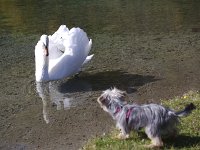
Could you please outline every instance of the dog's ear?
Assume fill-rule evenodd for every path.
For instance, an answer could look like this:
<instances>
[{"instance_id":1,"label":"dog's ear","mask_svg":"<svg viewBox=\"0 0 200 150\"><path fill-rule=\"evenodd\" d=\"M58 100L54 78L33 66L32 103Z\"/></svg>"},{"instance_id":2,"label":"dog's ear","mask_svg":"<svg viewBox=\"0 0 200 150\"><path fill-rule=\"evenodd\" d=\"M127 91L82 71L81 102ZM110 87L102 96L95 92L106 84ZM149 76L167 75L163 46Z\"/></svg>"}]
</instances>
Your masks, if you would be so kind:
<instances>
[{"instance_id":1,"label":"dog's ear","mask_svg":"<svg viewBox=\"0 0 200 150\"><path fill-rule=\"evenodd\" d=\"M100 103L99 104L106 106L107 106L109 102L107 98L107 96L103 95L101 96L96 100Z\"/></svg>"},{"instance_id":2,"label":"dog's ear","mask_svg":"<svg viewBox=\"0 0 200 150\"><path fill-rule=\"evenodd\" d=\"M120 91L120 100L125 101L126 101L127 95L126 91Z\"/></svg>"},{"instance_id":3,"label":"dog's ear","mask_svg":"<svg viewBox=\"0 0 200 150\"><path fill-rule=\"evenodd\" d=\"M122 91L121 95L122 93L122 98L126 98L127 96L127 92L126 91Z\"/></svg>"},{"instance_id":4,"label":"dog's ear","mask_svg":"<svg viewBox=\"0 0 200 150\"><path fill-rule=\"evenodd\" d=\"M106 99L105 98L104 96L100 96L98 99L99 102L104 103Z\"/></svg>"},{"instance_id":5,"label":"dog's ear","mask_svg":"<svg viewBox=\"0 0 200 150\"><path fill-rule=\"evenodd\" d=\"M125 96L127 95L126 91L123 91L115 87L111 90L114 91L116 93L118 93Z\"/></svg>"}]
</instances>

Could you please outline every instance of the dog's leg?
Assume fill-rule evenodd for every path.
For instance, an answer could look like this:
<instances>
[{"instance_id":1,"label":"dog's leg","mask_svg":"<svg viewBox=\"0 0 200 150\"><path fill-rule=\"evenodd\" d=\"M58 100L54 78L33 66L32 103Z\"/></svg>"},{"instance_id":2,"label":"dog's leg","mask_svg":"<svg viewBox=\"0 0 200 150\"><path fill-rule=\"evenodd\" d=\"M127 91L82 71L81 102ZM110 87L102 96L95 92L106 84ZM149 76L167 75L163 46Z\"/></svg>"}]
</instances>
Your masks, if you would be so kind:
<instances>
[{"instance_id":1,"label":"dog's leg","mask_svg":"<svg viewBox=\"0 0 200 150\"><path fill-rule=\"evenodd\" d=\"M151 144L150 145L146 145L145 147L150 148L154 148L163 147L163 143L160 137L154 137L152 138L151 139Z\"/></svg>"},{"instance_id":2,"label":"dog's leg","mask_svg":"<svg viewBox=\"0 0 200 150\"><path fill-rule=\"evenodd\" d=\"M118 126L120 130L120 134L118 135L118 139L125 139L129 138L129 132L128 134L127 129L124 129L126 128L121 125L119 123Z\"/></svg>"},{"instance_id":3,"label":"dog's leg","mask_svg":"<svg viewBox=\"0 0 200 150\"><path fill-rule=\"evenodd\" d=\"M156 147L162 147L163 145L163 143L160 137L155 137L150 140L152 140L152 144Z\"/></svg>"},{"instance_id":4,"label":"dog's leg","mask_svg":"<svg viewBox=\"0 0 200 150\"><path fill-rule=\"evenodd\" d=\"M151 125L150 127L146 127L145 129L145 133L146 133L149 139L151 139L151 144L144 147L152 148L157 147L162 147L163 145L163 143L161 137L157 135L158 136L154 136L151 131L152 131L151 128L152 130Z\"/></svg>"},{"instance_id":5,"label":"dog's leg","mask_svg":"<svg viewBox=\"0 0 200 150\"><path fill-rule=\"evenodd\" d=\"M128 139L129 138L129 134L126 134L122 132L120 132L119 136L118 134L118 139Z\"/></svg>"},{"instance_id":6,"label":"dog's leg","mask_svg":"<svg viewBox=\"0 0 200 150\"><path fill-rule=\"evenodd\" d=\"M117 122L116 127L119 131L120 130L120 126Z\"/></svg>"}]
</instances>

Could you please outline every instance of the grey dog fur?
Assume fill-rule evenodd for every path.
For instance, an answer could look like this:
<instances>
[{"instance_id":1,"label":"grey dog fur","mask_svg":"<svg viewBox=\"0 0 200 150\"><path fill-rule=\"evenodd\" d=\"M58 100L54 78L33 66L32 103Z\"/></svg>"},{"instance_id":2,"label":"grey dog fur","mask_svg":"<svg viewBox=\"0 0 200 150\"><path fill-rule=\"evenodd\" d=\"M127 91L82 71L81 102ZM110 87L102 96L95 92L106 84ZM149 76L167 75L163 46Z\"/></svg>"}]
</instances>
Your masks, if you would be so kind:
<instances>
[{"instance_id":1,"label":"grey dog fur","mask_svg":"<svg viewBox=\"0 0 200 150\"><path fill-rule=\"evenodd\" d=\"M101 107L112 116L114 120L116 120L117 125L116 123L117 128L119 128L121 132L119 136L122 138L128 138L131 130L138 130L141 128L145 128L145 132L150 139L152 140L152 145L150 146L163 146L163 141L162 143L161 137L168 135L171 136L177 132L177 128L176 127L179 122L179 117L185 116L189 114L195 107L192 103L185 108L184 110L177 112L174 111L161 105L155 104L149 104L141 105L133 104L129 104L125 101L126 97L126 92L120 90L116 88L112 88L114 89L108 89L102 93L100 97L97 100ZM128 111L128 115L127 117L127 113Z\"/></svg>"}]
</instances>

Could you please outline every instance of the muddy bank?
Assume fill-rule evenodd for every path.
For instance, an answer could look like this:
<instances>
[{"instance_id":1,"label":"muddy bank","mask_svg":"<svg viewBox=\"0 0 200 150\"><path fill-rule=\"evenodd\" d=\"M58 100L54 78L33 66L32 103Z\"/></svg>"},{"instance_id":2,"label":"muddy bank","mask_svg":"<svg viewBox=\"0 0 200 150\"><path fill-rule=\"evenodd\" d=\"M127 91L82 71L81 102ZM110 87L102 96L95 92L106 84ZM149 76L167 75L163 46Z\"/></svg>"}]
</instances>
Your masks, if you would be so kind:
<instances>
[{"instance_id":1,"label":"muddy bank","mask_svg":"<svg viewBox=\"0 0 200 150\"><path fill-rule=\"evenodd\" d=\"M149 101L157 102L161 99L167 99L176 96L181 95L189 90L200 90L200 36L199 32L189 32L185 33L178 33L147 35L139 35L129 34L111 36L104 34L99 34L93 37L94 42L92 52L96 55L91 62L79 76L69 79L47 83L44 85L36 85L34 77L34 61L33 52L29 52L24 55L23 52L34 46L33 40L38 40L34 37L28 38L26 44L22 45L23 41L14 42L10 45L2 45L1 62L7 61L7 64L2 63L1 67L0 114L0 149L66 149L75 150L82 147L85 142L92 137L101 135L109 131L110 128L114 126L112 119L105 113L101 110L96 102L96 98L101 94L101 91L113 86L126 90L130 97L130 102L144 103ZM10 57L16 47L22 48L21 54Z\"/></svg>"}]
</instances>

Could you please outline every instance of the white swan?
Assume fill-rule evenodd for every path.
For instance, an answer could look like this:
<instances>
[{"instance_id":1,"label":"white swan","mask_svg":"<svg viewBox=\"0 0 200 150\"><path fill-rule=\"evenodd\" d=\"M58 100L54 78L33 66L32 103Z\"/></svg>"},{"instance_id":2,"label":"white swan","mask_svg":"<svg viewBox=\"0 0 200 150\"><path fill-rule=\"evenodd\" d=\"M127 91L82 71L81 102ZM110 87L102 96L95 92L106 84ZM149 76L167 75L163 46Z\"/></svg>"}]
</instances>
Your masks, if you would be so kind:
<instances>
[{"instance_id":1,"label":"white swan","mask_svg":"<svg viewBox=\"0 0 200 150\"><path fill-rule=\"evenodd\" d=\"M36 81L39 82L61 79L75 74L80 71L81 67L85 64L92 59L93 55L88 56L89 53L92 45L92 41L91 39L89 40L86 33L81 29L79 28L73 28L69 30L65 25L61 25L60 27L52 36L42 35L40 39L35 47L35 71Z\"/></svg>"}]
</instances>

